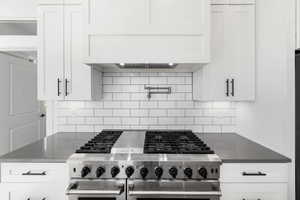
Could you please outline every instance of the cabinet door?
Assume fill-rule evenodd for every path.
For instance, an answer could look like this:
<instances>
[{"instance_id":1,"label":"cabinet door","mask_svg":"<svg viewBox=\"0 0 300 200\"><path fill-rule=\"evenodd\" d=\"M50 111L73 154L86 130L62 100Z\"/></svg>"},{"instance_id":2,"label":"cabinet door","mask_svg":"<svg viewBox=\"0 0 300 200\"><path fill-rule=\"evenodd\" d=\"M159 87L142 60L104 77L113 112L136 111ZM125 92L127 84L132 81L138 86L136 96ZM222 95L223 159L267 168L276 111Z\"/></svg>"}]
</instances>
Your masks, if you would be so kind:
<instances>
[{"instance_id":1,"label":"cabinet door","mask_svg":"<svg viewBox=\"0 0 300 200\"><path fill-rule=\"evenodd\" d=\"M223 5L213 5L211 9L211 62L198 71L193 74L193 86L194 100L212 101L210 100L219 101L224 101L232 99L229 94L229 82L230 72L228 68L230 65L230 59L226 55L229 50L228 47L230 41L228 41L228 35L226 31L228 22L228 18L226 16L228 11L228 7Z\"/></svg>"},{"instance_id":2,"label":"cabinet door","mask_svg":"<svg viewBox=\"0 0 300 200\"><path fill-rule=\"evenodd\" d=\"M225 183L226 184L221 184L222 195L221 200L286 200L288 199L287 188L287 184L285 183L273 183L275 184L270 183L266 184L262 183Z\"/></svg>"},{"instance_id":3,"label":"cabinet door","mask_svg":"<svg viewBox=\"0 0 300 200\"><path fill-rule=\"evenodd\" d=\"M234 100L240 101L245 100L255 100L255 5L233 5L228 8L228 18L231 20L228 20L227 29L228 41L230 41L230 46L227 57L230 59L231 77L231 94Z\"/></svg>"},{"instance_id":4,"label":"cabinet door","mask_svg":"<svg viewBox=\"0 0 300 200\"><path fill-rule=\"evenodd\" d=\"M254 100L255 86L255 5L251 4L247 5L212 5L212 29L211 34L212 38L211 43L211 62L194 74L194 86L194 100L211 101L225 101L229 100L231 101Z\"/></svg>"},{"instance_id":5,"label":"cabinet door","mask_svg":"<svg viewBox=\"0 0 300 200\"><path fill-rule=\"evenodd\" d=\"M64 98L63 87L64 65L63 61L64 57L63 46L64 39L63 38L63 6L40 6L38 9L38 33L40 41L39 40L38 57L38 96L39 100L61 100Z\"/></svg>"},{"instance_id":6,"label":"cabinet door","mask_svg":"<svg viewBox=\"0 0 300 200\"><path fill-rule=\"evenodd\" d=\"M82 47L82 13L82 9L80 5L76 6L66 6L65 9L65 62L65 80L64 78L65 86L65 100L91 100L91 67L83 64Z\"/></svg>"}]
</instances>

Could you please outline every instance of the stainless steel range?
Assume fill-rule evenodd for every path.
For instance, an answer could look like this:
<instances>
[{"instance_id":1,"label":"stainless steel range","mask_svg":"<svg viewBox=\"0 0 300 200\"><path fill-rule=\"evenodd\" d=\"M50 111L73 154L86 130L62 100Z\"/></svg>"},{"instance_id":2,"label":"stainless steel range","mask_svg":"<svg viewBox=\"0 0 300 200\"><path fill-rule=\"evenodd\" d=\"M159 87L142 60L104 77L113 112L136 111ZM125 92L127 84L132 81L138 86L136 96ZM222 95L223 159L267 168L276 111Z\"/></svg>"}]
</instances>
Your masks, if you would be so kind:
<instances>
[{"instance_id":1,"label":"stainless steel range","mask_svg":"<svg viewBox=\"0 0 300 200\"><path fill-rule=\"evenodd\" d=\"M66 192L70 200L145 200L168 199L180 200L184 199L207 200L219 200L221 193L219 181L221 160L202 140L191 131L132 131L104 130L79 149L68 159L68 163L70 172L70 185Z\"/></svg>"}]
</instances>

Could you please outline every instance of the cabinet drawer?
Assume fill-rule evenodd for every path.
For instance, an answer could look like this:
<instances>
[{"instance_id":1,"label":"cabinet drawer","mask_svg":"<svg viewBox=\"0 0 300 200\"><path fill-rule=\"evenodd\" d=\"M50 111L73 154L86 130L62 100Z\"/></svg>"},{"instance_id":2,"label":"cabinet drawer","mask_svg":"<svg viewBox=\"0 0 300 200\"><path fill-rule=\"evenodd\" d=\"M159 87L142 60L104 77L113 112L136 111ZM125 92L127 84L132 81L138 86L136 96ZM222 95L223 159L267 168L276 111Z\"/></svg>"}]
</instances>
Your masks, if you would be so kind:
<instances>
[{"instance_id":1,"label":"cabinet drawer","mask_svg":"<svg viewBox=\"0 0 300 200\"><path fill-rule=\"evenodd\" d=\"M288 199L287 188L287 184L285 183L268 183L264 184L250 183L245 184L241 183L224 183L226 184L221 184L222 195L221 200L275 200L286 200Z\"/></svg>"},{"instance_id":2,"label":"cabinet drawer","mask_svg":"<svg viewBox=\"0 0 300 200\"><path fill-rule=\"evenodd\" d=\"M2 164L1 165L1 182L5 183L14 182L50 182L54 181L58 178L56 177L64 178L68 176L68 170L66 164L60 163L62 164L52 163L4 163Z\"/></svg>"},{"instance_id":3,"label":"cabinet drawer","mask_svg":"<svg viewBox=\"0 0 300 200\"><path fill-rule=\"evenodd\" d=\"M288 164L278 164L274 163L270 164L252 163L248 163L246 164L223 164L221 167L221 182L276 182L288 182Z\"/></svg>"}]
</instances>

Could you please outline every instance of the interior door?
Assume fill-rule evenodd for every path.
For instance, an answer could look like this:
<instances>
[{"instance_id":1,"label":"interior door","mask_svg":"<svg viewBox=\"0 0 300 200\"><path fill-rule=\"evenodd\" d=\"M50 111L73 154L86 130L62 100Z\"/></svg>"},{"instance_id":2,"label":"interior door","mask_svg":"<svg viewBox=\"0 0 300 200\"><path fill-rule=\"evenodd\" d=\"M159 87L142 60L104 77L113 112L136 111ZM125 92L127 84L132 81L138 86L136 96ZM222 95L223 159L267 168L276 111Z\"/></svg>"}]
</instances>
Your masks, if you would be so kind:
<instances>
[{"instance_id":1,"label":"interior door","mask_svg":"<svg viewBox=\"0 0 300 200\"><path fill-rule=\"evenodd\" d=\"M45 115L42 103L37 100L37 67L34 63L18 58L6 54L0 53L0 89L1 93L0 104L0 154L3 154L35 141L45 136Z\"/></svg>"}]
</instances>

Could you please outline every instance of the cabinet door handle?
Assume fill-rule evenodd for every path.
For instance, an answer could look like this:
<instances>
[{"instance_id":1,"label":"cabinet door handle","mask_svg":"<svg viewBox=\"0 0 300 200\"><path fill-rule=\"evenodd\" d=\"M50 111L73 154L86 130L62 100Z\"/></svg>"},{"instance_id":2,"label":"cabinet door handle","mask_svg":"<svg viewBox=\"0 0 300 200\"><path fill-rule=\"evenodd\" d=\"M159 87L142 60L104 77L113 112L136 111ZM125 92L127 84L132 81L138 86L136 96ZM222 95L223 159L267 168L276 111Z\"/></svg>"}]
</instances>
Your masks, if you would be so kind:
<instances>
[{"instance_id":1,"label":"cabinet door handle","mask_svg":"<svg viewBox=\"0 0 300 200\"><path fill-rule=\"evenodd\" d=\"M260 172L255 173L251 173L243 172L242 175L245 176L265 176L268 174Z\"/></svg>"},{"instance_id":2,"label":"cabinet door handle","mask_svg":"<svg viewBox=\"0 0 300 200\"><path fill-rule=\"evenodd\" d=\"M65 96L68 96L69 94L68 90L68 86L69 82L68 79L65 79Z\"/></svg>"},{"instance_id":3,"label":"cabinet door handle","mask_svg":"<svg viewBox=\"0 0 300 200\"><path fill-rule=\"evenodd\" d=\"M231 94L234 98L235 95L235 84L234 86L235 80L233 79L232 78L231 83L232 89Z\"/></svg>"},{"instance_id":4,"label":"cabinet door handle","mask_svg":"<svg viewBox=\"0 0 300 200\"><path fill-rule=\"evenodd\" d=\"M229 97L229 79L226 79L226 96Z\"/></svg>"},{"instance_id":5,"label":"cabinet door handle","mask_svg":"<svg viewBox=\"0 0 300 200\"><path fill-rule=\"evenodd\" d=\"M40 173L32 173L31 171L27 171L29 172L23 173L22 174L22 175L26 176L24 175L29 176L45 176L46 175L46 171L44 171Z\"/></svg>"},{"instance_id":6,"label":"cabinet door handle","mask_svg":"<svg viewBox=\"0 0 300 200\"><path fill-rule=\"evenodd\" d=\"M58 77L57 82L57 93L59 97L61 94L60 87L61 81Z\"/></svg>"}]
</instances>

